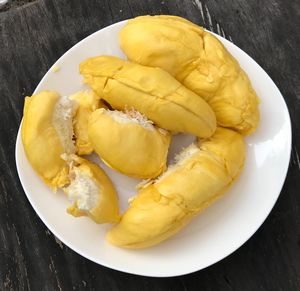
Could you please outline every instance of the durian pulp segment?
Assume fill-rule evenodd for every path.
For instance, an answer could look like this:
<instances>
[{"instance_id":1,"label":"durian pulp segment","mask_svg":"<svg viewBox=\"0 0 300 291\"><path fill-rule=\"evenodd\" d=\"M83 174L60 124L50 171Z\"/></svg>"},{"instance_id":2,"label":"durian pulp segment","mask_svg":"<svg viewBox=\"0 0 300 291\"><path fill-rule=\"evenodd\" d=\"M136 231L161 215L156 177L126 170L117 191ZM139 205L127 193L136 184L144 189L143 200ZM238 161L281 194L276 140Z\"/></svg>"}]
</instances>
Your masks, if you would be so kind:
<instances>
[{"instance_id":1,"label":"durian pulp segment","mask_svg":"<svg viewBox=\"0 0 300 291\"><path fill-rule=\"evenodd\" d=\"M99 106L99 102L102 108L102 106L103 105L104 106L100 100L100 97L96 95L93 91L86 90L84 91L79 91L69 97L72 100L76 101L78 104L78 105L89 109L93 111L97 109Z\"/></svg>"},{"instance_id":2,"label":"durian pulp segment","mask_svg":"<svg viewBox=\"0 0 300 291\"><path fill-rule=\"evenodd\" d=\"M93 153L93 148L88 136L88 120L93 111L95 111L97 108L106 107L101 101L99 96L92 91L84 90L86 91L80 91L70 96L70 99L75 101L78 106L76 113L73 120L74 130L76 150L78 155L87 155Z\"/></svg>"},{"instance_id":3,"label":"durian pulp segment","mask_svg":"<svg viewBox=\"0 0 300 291\"><path fill-rule=\"evenodd\" d=\"M42 91L25 99L24 108L24 113L21 130L23 146L27 157L31 165L44 182L55 191L64 186L69 182L68 173L68 165L62 157L63 154L67 155L74 152L74 146L72 140L72 121L73 113L75 109L65 96L63 99L56 91Z\"/></svg>"},{"instance_id":4,"label":"durian pulp segment","mask_svg":"<svg viewBox=\"0 0 300 291\"><path fill-rule=\"evenodd\" d=\"M84 78L84 82L88 84L98 95L110 104L112 108L125 111L127 107L132 107L141 113L144 114L158 126L172 132L185 132L193 134L200 137L208 137L212 135L216 128L216 121L214 112L208 104L200 97L186 88L173 77L162 69L143 66L114 57L110 56L98 56L86 60L80 64L80 72Z\"/></svg>"},{"instance_id":5,"label":"durian pulp segment","mask_svg":"<svg viewBox=\"0 0 300 291\"><path fill-rule=\"evenodd\" d=\"M141 178L154 178L161 174L166 168L167 155L171 137L170 133L166 131L161 131L156 127L145 117L137 111L130 111L128 114L120 111L112 111L101 108L93 112L90 117L88 127L89 138L95 151L104 162L110 167L126 175Z\"/></svg>"},{"instance_id":6,"label":"durian pulp segment","mask_svg":"<svg viewBox=\"0 0 300 291\"><path fill-rule=\"evenodd\" d=\"M69 186L63 189L72 203L67 209L67 212L75 217L87 216L95 222L98 223L110 223L118 221L120 217L119 213L118 198L112 182L103 170L96 164L72 154L70 157L70 182Z\"/></svg>"},{"instance_id":7,"label":"durian pulp segment","mask_svg":"<svg viewBox=\"0 0 300 291\"><path fill-rule=\"evenodd\" d=\"M175 160L175 164L163 175L158 179L141 187L136 196L130 201L130 205L128 209L122 217L121 221L108 232L107 239L113 244L121 247L130 248L143 248L151 246L160 242L173 235L189 222L191 218L205 209L221 196L229 188L240 172L244 164L245 152L245 145L242 136L238 133L229 129L217 128L216 132L211 138L204 140L198 149L195 143L183 150Z\"/></svg>"}]
</instances>

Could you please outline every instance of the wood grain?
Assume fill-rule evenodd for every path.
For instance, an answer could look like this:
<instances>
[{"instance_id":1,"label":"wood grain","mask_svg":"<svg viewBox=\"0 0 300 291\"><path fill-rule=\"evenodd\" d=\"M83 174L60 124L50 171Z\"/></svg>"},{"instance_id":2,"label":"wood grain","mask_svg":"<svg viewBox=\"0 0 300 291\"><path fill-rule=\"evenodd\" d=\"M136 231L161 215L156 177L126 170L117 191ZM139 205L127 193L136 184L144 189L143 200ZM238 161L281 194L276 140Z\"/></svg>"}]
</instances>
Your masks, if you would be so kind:
<instances>
[{"instance_id":1,"label":"wood grain","mask_svg":"<svg viewBox=\"0 0 300 291\"><path fill-rule=\"evenodd\" d=\"M300 152L300 83L299 78L300 50L300 2L277 0L263 1L231 0L165 0L161 1L147 0L79 0L40 0L0 14L0 112L1 116L0 129L1 136L0 143L0 290L214 290L300 290ZM126 274L97 265L85 259L60 243L47 229L35 213L26 198L18 179L14 156L15 141L22 114L24 97L31 94L39 81L56 59L76 43L91 33L115 22L142 14L171 14L183 16L230 39L247 52L269 73L280 89L289 107L293 126L293 150L288 176L277 204L264 224L248 242L232 255L220 262L206 269L189 275L173 278L151 278Z\"/></svg>"}]
</instances>

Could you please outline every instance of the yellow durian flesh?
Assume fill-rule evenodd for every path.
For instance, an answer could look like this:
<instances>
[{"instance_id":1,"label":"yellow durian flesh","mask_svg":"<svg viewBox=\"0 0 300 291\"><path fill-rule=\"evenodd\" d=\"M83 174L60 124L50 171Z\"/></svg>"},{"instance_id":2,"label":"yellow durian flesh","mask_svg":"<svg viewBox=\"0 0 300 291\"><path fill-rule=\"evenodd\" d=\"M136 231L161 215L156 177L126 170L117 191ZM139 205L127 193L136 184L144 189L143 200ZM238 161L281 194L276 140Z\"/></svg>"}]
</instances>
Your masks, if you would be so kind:
<instances>
[{"instance_id":1,"label":"yellow durian flesh","mask_svg":"<svg viewBox=\"0 0 300 291\"><path fill-rule=\"evenodd\" d=\"M161 69L148 67L125 61L115 57L107 56L101 56L88 59L80 64L80 72L84 76L84 80L98 95L109 103L114 109L121 110L128 108L133 108L145 115L156 124L160 127L175 132L185 132L193 134L200 137L208 137L212 135L215 130L216 126L215 114L207 103L201 98L191 91L186 88L169 74Z\"/></svg>"},{"instance_id":2,"label":"yellow durian flesh","mask_svg":"<svg viewBox=\"0 0 300 291\"><path fill-rule=\"evenodd\" d=\"M130 248L139 248L148 247L163 241L177 232L195 215L199 213L222 195L232 183L243 167L245 156L245 145L241 135L231 130L222 128L218 128L215 134L208 140L201 141L200 148L193 145L184 150L179 157L177 163L173 166L157 180L141 189L121 219L121 221L108 232L107 239L113 244L121 247Z\"/></svg>"},{"instance_id":3,"label":"yellow durian flesh","mask_svg":"<svg viewBox=\"0 0 300 291\"><path fill-rule=\"evenodd\" d=\"M61 132L59 132L59 127L64 127L63 122L66 122L65 126L72 125L72 116L73 112L68 112L66 117L62 117L58 120L59 113L57 108L60 104L61 98L58 93L50 91L43 91L30 97L25 97L24 112L21 130L21 135L24 148L27 157L32 167L47 185L56 190L57 187L62 187L68 183L68 164L60 157L64 154L69 154L74 153L75 149L71 139L72 129L70 128L64 132L65 136L63 138ZM67 108L68 111L72 111L72 108ZM61 114L65 114L64 112L60 112Z\"/></svg>"},{"instance_id":4,"label":"yellow durian flesh","mask_svg":"<svg viewBox=\"0 0 300 291\"><path fill-rule=\"evenodd\" d=\"M127 248L132 248L136 249L149 247L159 243L174 234L185 225L190 220L193 215L178 205L177 201L163 196L151 185L151 186L141 190L131 204L128 209L122 217L120 222L117 224L108 232L106 237L109 242L117 246Z\"/></svg>"},{"instance_id":5,"label":"yellow durian flesh","mask_svg":"<svg viewBox=\"0 0 300 291\"><path fill-rule=\"evenodd\" d=\"M234 129L245 135L253 132L257 128L259 121L259 108L258 110L259 99L253 89L249 79L238 63L215 36L196 25L180 17L160 15L161 16L142 16L128 21L124 28L120 32L119 38L120 42L120 46L130 60L148 66L159 67L166 70L185 86L206 100L215 112L218 124L225 127L229 127Z\"/></svg>"},{"instance_id":6,"label":"yellow durian flesh","mask_svg":"<svg viewBox=\"0 0 300 291\"><path fill-rule=\"evenodd\" d=\"M184 151L185 156L191 154L191 158L183 159L177 163L175 167L165 174L154 186L162 195L170 197L177 197L178 201L183 201L188 209L198 212L205 208L209 205L224 192L240 172L244 164L245 156L245 144L241 135L232 130L218 127L215 133L211 138L198 142L199 147L198 151L195 145L191 146Z\"/></svg>"},{"instance_id":7,"label":"yellow durian flesh","mask_svg":"<svg viewBox=\"0 0 300 291\"><path fill-rule=\"evenodd\" d=\"M135 177L147 179L155 177L159 175L165 170L168 150L171 138L170 134L167 131L159 129L153 125L148 120L144 120L139 115L137 118L121 112L102 109L98 109L92 113L89 120L88 129L89 137L96 152L105 163L112 168L124 174Z\"/></svg>"},{"instance_id":8,"label":"yellow durian flesh","mask_svg":"<svg viewBox=\"0 0 300 291\"><path fill-rule=\"evenodd\" d=\"M116 222L120 219L117 194L111 181L102 169L96 164L82 158L75 157L70 172L70 177L71 175L70 184L64 190L67 194L69 198L73 203L67 210L68 213L76 217L87 216L97 223L111 223Z\"/></svg>"},{"instance_id":9,"label":"yellow durian flesh","mask_svg":"<svg viewBox=\"0 0 300 291\"><path fill-rule=\"evenodd\" d=\"M76 138L75 143L78 155L87 155L92 153L93 149L92 145L88 137L88 121L90 114L98 108L106 107L97 95L92 91L91 92L87 91L80 91L70 96L70 100L74 100L78 103L78 107L74 119L74 134Z\"/></svg>"},{"instance_id":10,"label":"yellow durian flesh","mask_svg":"<svg viewBox=\"0 0 300 291\"><path fill-rule=\"evenodd\" d=\"M162 68L177 78L182 72L184 67L189 65L191 61L200 57L201 53L199 47L203 46L203 40L202 35L204 31L202 27L197 26L182 18L174 16L162 16L140 16L128 21L120 31L119 36L119 40L120 46L128 58L130 60L147 66L158 67ZM194 26L191 32L191 24Z\"/></svg>"},{"instance_id":11,"label":"yellow durian flesh","mask_svg":"<svg viewBox=\"0 0 300 291\"><path fill-rule=\"evenodd\" d=\"M209 138L203 141L201 140L198 141L198 145L202 151L213 153L214 157L218 159L220 163L224 165L229 176L233 179L238 175L242 168L244 164L245 158L245 143L243 138L237 133L235 131L219 127L218 127L215 133L212 138ZM226 146L223 145L226 144Z\"/></svg>"}]
</instances>

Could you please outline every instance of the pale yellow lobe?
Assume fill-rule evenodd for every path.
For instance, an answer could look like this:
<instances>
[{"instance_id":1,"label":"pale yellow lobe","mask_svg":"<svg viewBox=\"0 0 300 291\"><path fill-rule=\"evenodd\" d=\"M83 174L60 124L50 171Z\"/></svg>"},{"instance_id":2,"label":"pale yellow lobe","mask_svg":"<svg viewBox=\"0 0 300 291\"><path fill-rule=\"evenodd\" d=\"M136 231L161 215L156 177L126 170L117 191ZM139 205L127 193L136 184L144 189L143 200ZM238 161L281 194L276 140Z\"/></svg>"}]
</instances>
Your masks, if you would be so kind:
<instances>
[{"instance_id":1,"label":"pale yellow lobe","mask_svg":"<svg viewBox=\"0 0 300 291\"><path fill-rule=\"evenodd\" d=\"M102 169L97 165L87 160L75 156L73 163L74 162L70 172L70 184L64 190L67 194L72 204L67 210L68 213L76 217L87 216L97 223L111 223L116 222L120 219L117 194L111 181Z\"/></svg>"},{"instance_id":2,"label":"pale yellow lobe","mask_svg":"<svg viewBox=\"0 0 300 291\"><path fill-rule=\"evenodd\" d=\"M92 153L93 147L89 139L88 134L88 119L92 112L101 107L106 107L100 99L94 92L90 91L80 91L70 96L70 99L76 101L78 105L78 108L74 117L74 122L73 120L75 139L76 137L75 143L78 155L87 155Z\"/></svg>"},{"instance_id":3,"label":"pale yellow lobe","mask_svg":"<svg viewBox=\"0 0 300 291\"><path fill-rule=\"evenodd\" d=\"M245 145L241 135L231 130L218 127L216 133L210 138L200 142L199 148L195 145L190 146L181 153L176 164L170 167L170 169L157 180L147 184L140 190L128 209L122 217L120 222L109 231L106 238L113 244L121 247L130 248L142 248L151 246L157 244L173 235L191 220L191 218L206 208L223 194L233 182L240 172L244 164L245 154Z\"/></svg>"},{"instance_id":4,"label":"pale yellow lobe","mask_svg":"<svg viewBox=\"0 0 300 291\"><path fill-rule=\"evenodd\" d=\"M117 246L127 248L145 248L159 243L179 231L191 219L192 215L184 210L177 202L176 200L170 199L161 195L151 185L147 188L141 190L137 196L130 205L128 209L122 217L120 223L116 224L107 234L107 240L111 243Z\"/></svg>"},{"instance_id":5,"label":"pale yellow lobe","mask_svg":"<svg viewBox=\"0 0 300 291\"><path fill-rule=\"evenodd\" d=\"M60 129L64 130L64 135L68 137L72 134L72 119L74 112L74 108L72 102L68 102L65 97L60 97L58 93L50 91L44 91L29 97L25 97L24 113L21 130L22 141L27 158L34 169L47 185L55 190L58 187L62 187L68 183L68 167L66 162L60 157L64 154L71 154L75 148L71 140L63 139Z\"/></svg>"},{"instance_id":6,"label":"pale yellow lobe","mask_svg":"<svg viewBox=\"0 0 300 291\"><path fill-rule=\"evenodd\" d=\"M112 168L126 175L141 178L152 178L161 174L166 168L167 155L171 137L169 133L165 131L161 131L147 120L143 120L118 111L112 111L103 109L99 109L92 113L89 120L88 129L89 137L96 152L105 163Z\"/></svg>"},{"instance_id":7,"label":"pale yellow lobe","mask_svg":"<svg viewBox=\"0 0 300 291\"><path fill-rule=\"evenodd\" d=\"M155 67L159 67L167 71L185 86L206 100L213 109L216 115L218 124L222 126L232 128L243 134L250 134L257 128L259 121L259 100L253 88L249 79L238 63L217 38L202 28L180 17L161 15L159 16L141 16L129 21L121 31L119 36L120 46L130 60L140 64Z\"/></svg>"},{"instance_id":8,"label":"pale yellow lobe","mask_svg":"<svg viewBox=\"0 0 300 291\"><path fill-rule=\"evenodd\" d=\"M88 59L80 64L80 71L83 76L85 81L98 95L109 103L114 109L121 110L133 108L145 115L157 125L162 128L175 132L185 132L193 134L200 137L208 137L212 135L215 130L216 126L215 114L210 107L204 100L194 93L186 88L169 74L162 69L148 67L125 61L115 57L105 56L101 56Z\"/></svg>"}]
</instances>

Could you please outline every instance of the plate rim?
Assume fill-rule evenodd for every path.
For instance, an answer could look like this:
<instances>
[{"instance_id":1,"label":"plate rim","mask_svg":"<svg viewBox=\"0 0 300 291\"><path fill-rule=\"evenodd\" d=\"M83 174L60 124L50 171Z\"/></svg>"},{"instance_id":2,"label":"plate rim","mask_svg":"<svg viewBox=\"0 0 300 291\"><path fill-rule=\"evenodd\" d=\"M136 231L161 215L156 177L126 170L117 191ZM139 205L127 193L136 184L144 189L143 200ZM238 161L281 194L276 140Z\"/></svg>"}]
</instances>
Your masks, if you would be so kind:
<instances>
[{"instance_id":1,"label":"plate rim","mask_svg":"<svg viewBox=\"0 0 300 291\"><path fill-rule=\"evenodd\" d=\"M21 133L22 119L20 123L17 135L15 147L15 158L17 171L20 182L24 191L24 193L34 210L46 227L50 230L52 234L65 244L69 248L83 257L99 265L125 273L142 276L155 277L173 277L193 273L207 268L223 260L244 245L255 233L263 224L273 209L283 188L287 175L291 158L292 142L292 132L291 119L288 107L283 96L275 83L268 74L249 54L227 39L209 30L205 29L207 31L217 37L223 44L226 43L232 45L240 52L244 54L254 62L256 66L260 68L278 92L288 117L288 145L287 143L288 158L285 162L282 173L283 173L278 192L270 208L266 211L264 219L255 227L254 231L250 232L226 252L223 253L223 255L216 259L211 260L202 267L193 267L181 271L177 268L163 274L157 273L154 271L146 272L143 270L139 272L133 271L129 269L125 270L108 262L97 259L97 260L90 256L84 253L67 241L57 233L54 227L49 226L46 218L41 213L37 206L26 193L30 192L25 185L24 185L20 176L20 171L18 147L23 146L21 140ZM75 49L85 41L101 31L104 31L112 28L112 27L124 24L129 20L134 18L130 18L117 22L113 23L98 30L87 36L78 42L59 57L52 65L44 75L36 87L32 94L36 94L44 80L51 71L53 65L61 61L67 54Z\"/></svg>"}]
</instances>

